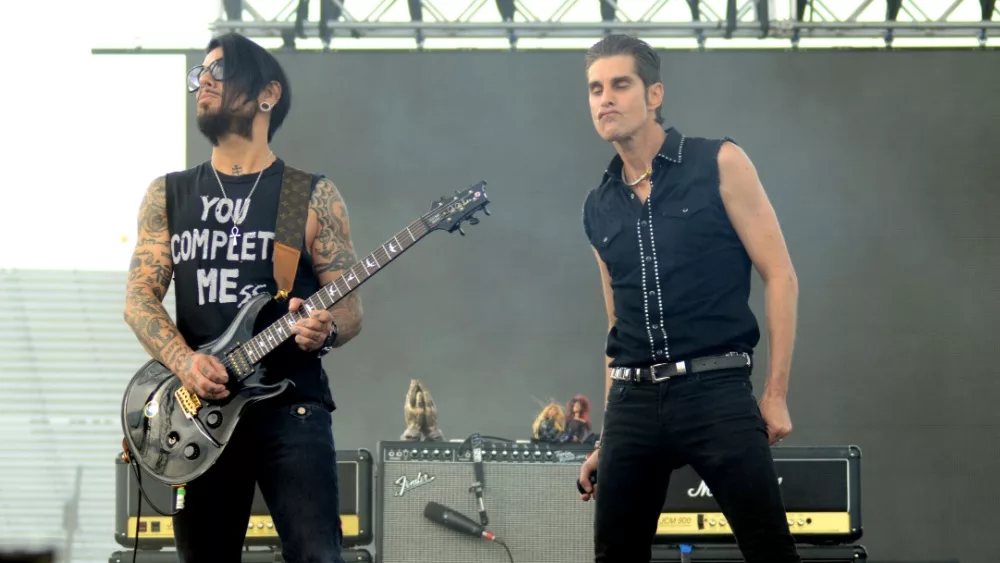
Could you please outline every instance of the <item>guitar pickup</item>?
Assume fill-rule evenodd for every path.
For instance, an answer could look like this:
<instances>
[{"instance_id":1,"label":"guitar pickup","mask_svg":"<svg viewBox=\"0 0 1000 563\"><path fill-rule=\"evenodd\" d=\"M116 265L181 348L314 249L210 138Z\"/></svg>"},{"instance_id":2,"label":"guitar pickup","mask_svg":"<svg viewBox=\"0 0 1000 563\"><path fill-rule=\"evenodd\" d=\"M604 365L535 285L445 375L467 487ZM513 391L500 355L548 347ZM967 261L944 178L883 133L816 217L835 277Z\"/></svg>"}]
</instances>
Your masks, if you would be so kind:
<instances>
[{"instance_id":1,"label":"guitar pickup","mask_svg":"<svg viewBox=\"0 0 1000 563\"><path fill-rule=\"evenodd\" d=\"M241 349L237 349L228 355L229 364L239 377L245 377L252 373L253 371L246 353Z\"/></svg>"}]
</instances>

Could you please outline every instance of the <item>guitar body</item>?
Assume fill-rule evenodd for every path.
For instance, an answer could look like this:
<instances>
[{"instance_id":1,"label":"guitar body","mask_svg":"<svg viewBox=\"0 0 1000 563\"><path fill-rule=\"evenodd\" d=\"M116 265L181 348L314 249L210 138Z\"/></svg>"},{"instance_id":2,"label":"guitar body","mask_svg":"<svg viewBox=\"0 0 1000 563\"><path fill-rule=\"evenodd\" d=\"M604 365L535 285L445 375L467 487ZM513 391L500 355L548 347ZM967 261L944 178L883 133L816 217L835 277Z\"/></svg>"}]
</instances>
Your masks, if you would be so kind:
<instances>
[{"instance_id":1,"label":"guitar body","mask_svg":"<svg viewBox=\"0 0 1000 563\"><path fill-rule=\"evenodd\" d=\"M221 401L211 401L186 393L180 379L158 361L149 361L133 376L126 388L122 403L122 424L129 457L147 473L159 481L171 485L188 483L204 473L219 459L246 409L255 403L280 395L293 384L288 380L266 385L261 383L263 370L251 364L244 370L235 369L227 355L254 336L258 316L273 297L261 292L248 301L224 333L215 340L199 348L197 352L216 357L226 367L229 374L229 395Z\"/></svg>"},{"instance_id":2,"label":"guitar body","mask_svg":"<svg viewBox=\"0 0 1000 563\"><path fill-rule=\"evenodd\" d=\"M257 294L246 303L223 334L195 351L216 357L229 373L229 395L221 402L202 399L184 389L181 380L157 360L149 361L132 377L123 396L121 413L126 461L134 463L158 481L170 485L186 484L204 474L220 457L247 409L254 404L280 395L294 384L288 380L265 384L265 371L259 367L260 360L283 342L293 337L291 327L315 310L328 310L430 232L438 230L463 234L462 223L477 224L476 211L489 215L484 181L435 201L429 211L308 298L296 312L288 312L261 330L260 326L275 316L269 305L277 303L266 293Z\"/></svg>"}]
</instances>

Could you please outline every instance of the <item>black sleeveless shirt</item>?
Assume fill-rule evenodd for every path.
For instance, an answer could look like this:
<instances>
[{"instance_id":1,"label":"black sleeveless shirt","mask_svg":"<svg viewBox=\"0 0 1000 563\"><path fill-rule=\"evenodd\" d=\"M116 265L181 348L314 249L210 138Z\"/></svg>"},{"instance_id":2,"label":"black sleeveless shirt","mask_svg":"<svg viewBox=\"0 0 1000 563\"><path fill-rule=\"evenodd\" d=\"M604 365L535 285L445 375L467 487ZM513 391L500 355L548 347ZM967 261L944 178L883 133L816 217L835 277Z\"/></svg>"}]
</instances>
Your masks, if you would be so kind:
<instances>
[{"instance_id":1,"label":"black sleeveless shirt","mask_svg":"<svg viewBox=\"0 0 1000 563\"><path fill-rule=\"evenodd\" d=\"M223 333L252 295L265 291L273 296L277 290L273 267L274 238L284 162L278 159L258 177L258 173L235 176L220 173L217 180L209 161L188 170L166 174L166 205L170 238L176 307L175 319L179 330L189 346L195 349ZM271 402L315 401L322 403L331 411L335 408L326 375L316 352L302 352L291 337L263 359L261 365L267 372L267 381L285 378L295 382L295 387ZM306 299L321 287L304 241L291 296ZM272 302L258 317L257 330L262 329L288 311L288 302ZM238 236L231 236L235 218L238 222ZM313 175L313 189L320 177ZM219 185L220 179L225 189L225 197Z\"/></svg>"},{"instance_id":2,"label":"black sleeveless shirt","mask_svg":"<svg viewBox=\"0 0 1000 563\"><path fill-rule=\"evenodd\" d=\"M588 192L583 208L583 224L588 240L608 267L616 320L607 337L606 353L611 359L611 366L640 367L663 362L676 362L714 354L737 352L752 353L759 340L759 326L748 302L751 289L751 260L729 219L721 197L717 154L726 139L686 137L674 128L669 128L663 144L654 159L650 196L644 205L621 179L623 160L616 155L605 171L600 186Z\"/></svg>"}]
</instances>

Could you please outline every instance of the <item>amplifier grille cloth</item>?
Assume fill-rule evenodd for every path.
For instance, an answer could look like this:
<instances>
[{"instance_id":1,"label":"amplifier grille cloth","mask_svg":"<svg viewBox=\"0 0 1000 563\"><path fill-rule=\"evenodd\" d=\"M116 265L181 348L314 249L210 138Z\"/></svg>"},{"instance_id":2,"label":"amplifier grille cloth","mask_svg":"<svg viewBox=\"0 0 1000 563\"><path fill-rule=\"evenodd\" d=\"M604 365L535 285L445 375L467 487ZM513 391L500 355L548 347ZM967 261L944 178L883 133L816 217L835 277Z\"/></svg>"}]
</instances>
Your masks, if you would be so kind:
<instances>
[{"instance_id":1,"label":"amplifier grille cloth","mask_svg":"<svg viewBox=\"0 0 1000 563\"><path fill-rule=\"evenodd\" d=\"M579 563L593 560L593 501L582 503L574 484L579 472L579 463L505 463L489 462L484 464L484 503L489 521L487 528L507 544L516 563ZM383 500L381 562L386 563L505 563L509 561L501 545L455 532L424 518L423 511L428 502L434 501L461 513L478 523L479 516L474 494L468 490L474 479L473 464L465 462L422 462L417 460L396 462L386 460L381 481ZM400 496L403 480L413 483L420 473L433 480L408 489Z\"/></svg>"}]
</instances>

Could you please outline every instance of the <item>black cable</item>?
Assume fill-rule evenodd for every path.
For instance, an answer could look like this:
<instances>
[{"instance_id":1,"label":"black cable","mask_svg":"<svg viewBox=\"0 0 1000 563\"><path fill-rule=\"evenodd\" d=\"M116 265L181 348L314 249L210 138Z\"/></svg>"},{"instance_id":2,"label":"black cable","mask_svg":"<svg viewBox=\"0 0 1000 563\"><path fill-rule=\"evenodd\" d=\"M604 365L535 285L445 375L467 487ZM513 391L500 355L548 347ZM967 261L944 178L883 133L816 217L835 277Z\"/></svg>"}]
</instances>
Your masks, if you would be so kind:
<instances>
[{"instance_id":1,"label":"black cable","mask_svg":"<svg viewBox=\"0 0 1000 563\"><path fill-rule=\"evenodd\" d=\"M126 450L125 456L128 461L127 463L131 466L136 477L137 487L141 495L137 500L136 513L136 519L135 540L133 552L133 563L136 563L139 541L141 513L141 499L145 498L148 505L156 512L163 516L170 517L180 513L180 510L175 510L168 513L160 510L150 499L143 489L141 482L141 473L138 467L131 459L131 453Z\"/></svg>"},{"instance_id":2,"label":"black cable","mask_svg":"<svg viewBox=\"0 0 1000 563\"><path fill-rule=\"evenodd\" d=\"M510 563L514 563L514 560L510 550L508 547L502 540L498 539L494 539L495 542L498 543L503 546L508 556Z\"/></svg>"}]
</instances>

